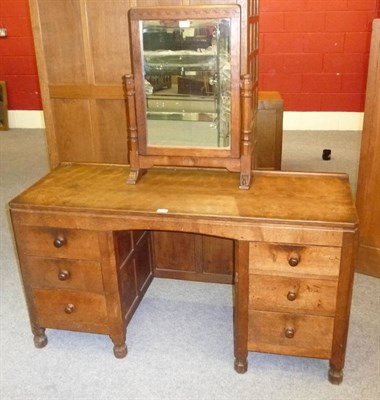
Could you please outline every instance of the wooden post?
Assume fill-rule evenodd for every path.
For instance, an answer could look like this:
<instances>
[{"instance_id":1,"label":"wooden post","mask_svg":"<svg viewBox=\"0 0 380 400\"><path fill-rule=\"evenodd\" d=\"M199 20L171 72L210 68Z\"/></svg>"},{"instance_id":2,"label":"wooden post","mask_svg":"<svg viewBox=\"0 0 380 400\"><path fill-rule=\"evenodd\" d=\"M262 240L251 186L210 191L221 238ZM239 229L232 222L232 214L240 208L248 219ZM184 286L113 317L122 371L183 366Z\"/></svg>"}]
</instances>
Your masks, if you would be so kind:
<instances>
[{"instance_id":1,"label":"wooden post","mask_svg":"<svg viewBox=\"0 0 380 400\"><path fill-rule=\"evenodd\" d=\"M239 189L249 189L251 180L252 158L252 130L253 126L252 109L252 80L250 75L243 75L241 78L241 146L241 158L240 181Z\"/></svg>"},{"instance_id":2,"label":"wooden post","mask_svg":"<svg viewBox=\"0 0 380 400\"><path fill-rule=\"evenodd\" d=\"M124 95L125 93L126 106L128 125L129 157L130 167L130 171L127 182L129 184L136 184L137 180L145 173L145 170L140 170L139 159L138 132L136 120L135 92L135 87L134 76L130 74L123 76Z\"/></svg>"}]
</instances>

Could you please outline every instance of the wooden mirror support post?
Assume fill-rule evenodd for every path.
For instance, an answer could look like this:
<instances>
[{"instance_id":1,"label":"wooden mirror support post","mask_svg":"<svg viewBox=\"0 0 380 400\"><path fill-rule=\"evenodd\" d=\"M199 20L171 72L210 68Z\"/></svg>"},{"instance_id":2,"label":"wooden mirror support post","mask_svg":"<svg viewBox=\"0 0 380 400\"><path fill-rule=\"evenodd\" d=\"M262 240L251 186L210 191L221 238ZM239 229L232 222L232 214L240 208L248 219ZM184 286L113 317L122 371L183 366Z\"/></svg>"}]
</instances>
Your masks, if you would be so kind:
<instances>
[{"instance_id":1,"label":"wooden mirror support post","mask_svg":"<svg viewBox=\"0 0 380 400\"><path fill-rule=\"evenodd\" d=\"M132 74L127 75L123 76L123 84L126 103L127 118L128 124L128 145L129 151L130 169L130 173L127 182L129 184L136 184L137 180L147 171L144 169L140 169L139 160L138 132L136 117L135 94L135 87L134 78Z\"/></svg>"},{"instance_id":2,"label":"wooden mirror support post","mask_svg":"<svg viewBox=\"0 0 380 400\"><path fill-rule=\"evenodd\" d=\"M252 88L253 84L251 75L243 75L241 82L241 151L240 182L239 189L249 189L251 180L252 166L252 152L253 148L252 144L253 126L252 108L253 104Z\"/></svg>"}]
</instances>

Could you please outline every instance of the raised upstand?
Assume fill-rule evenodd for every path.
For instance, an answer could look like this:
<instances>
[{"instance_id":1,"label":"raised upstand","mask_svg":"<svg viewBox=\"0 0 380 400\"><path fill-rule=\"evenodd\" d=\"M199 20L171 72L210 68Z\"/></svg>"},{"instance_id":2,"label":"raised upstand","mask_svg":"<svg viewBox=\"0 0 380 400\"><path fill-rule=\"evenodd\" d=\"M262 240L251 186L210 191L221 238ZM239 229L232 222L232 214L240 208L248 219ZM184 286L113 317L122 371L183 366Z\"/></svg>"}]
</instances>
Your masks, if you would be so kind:
<instances>
[{"instance_id":1,"label":"raised upstand","mask_svg":"<svg viewBox=\"0 0 380 400\"><path fill-rule=\"evenodd\" d=\"M233 242L234 325L235 369L240 373L247 371L247 351L255 351L320 358L330 360L329 380L334 384L342 381L349 319L357 235L357 219L346 175L256 172L250 190L238 190L239 174L216 171L153 169L136 185L126 185L129 168L122 166L72 164L58 168L13 200L10 207L21 271L35 344L39 349L47 344L46 328L91 332L109 335L113 342L115 356L122 359L127 353L126 328L156 272L152 231L178 231L229 239Z\"/></svg>"}]
</instances>

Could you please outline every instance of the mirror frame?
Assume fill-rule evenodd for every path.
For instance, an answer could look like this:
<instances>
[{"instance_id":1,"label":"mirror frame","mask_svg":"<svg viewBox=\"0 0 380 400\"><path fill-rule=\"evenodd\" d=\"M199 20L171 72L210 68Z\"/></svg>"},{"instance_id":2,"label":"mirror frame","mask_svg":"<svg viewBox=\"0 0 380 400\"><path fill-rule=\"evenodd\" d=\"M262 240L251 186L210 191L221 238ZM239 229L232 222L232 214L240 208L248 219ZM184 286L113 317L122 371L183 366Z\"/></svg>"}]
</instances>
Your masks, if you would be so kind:
<instances>
[{"instance_id":1,"label":"mirror frame","mask_svg":"<svg viewBox=\"0 0 380 400\"><path fill-rule=\"evenodd\" d=\"M135 184L147 169L157 166L164 166L210 168L223 168L233 172L241 172L240 188L249 188L251 172L251 161L252 147L251 143L252 127L252 85L249 75L240 78L240 39L241 10L239 5L221 5L215 6L198 6L139 7L129 9L129 14L133 75L127 75L123 78L128 120L130 172L128 183ZM231 82L231 121L230 146L226 148L171 146L158 146L148 145L147 132L147 116L146 98L144 84L144 59L141 27L142 21L153 20L180 20L229 18L231 22Z\"/></svg>"}]
</instances>

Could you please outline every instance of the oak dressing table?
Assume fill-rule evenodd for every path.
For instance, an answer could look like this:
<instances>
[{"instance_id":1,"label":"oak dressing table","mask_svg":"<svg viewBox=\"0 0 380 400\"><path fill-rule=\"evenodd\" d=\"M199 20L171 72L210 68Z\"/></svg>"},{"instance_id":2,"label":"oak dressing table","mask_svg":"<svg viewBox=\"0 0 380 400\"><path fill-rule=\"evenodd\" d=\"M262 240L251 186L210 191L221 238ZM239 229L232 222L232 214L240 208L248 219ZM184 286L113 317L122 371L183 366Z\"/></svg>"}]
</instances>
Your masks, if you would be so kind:
<instances>
[{"instance_id":1,"label":"oak dressing table","mask_svg":"<svg viewBox=\"0 0 380 400\"><path fill-rule=\"evenodd\" d=\"M10 202L10 210L35 345L43 348L47 343L45 328L92 332L109 335L114 344L114 355L121 358L126 355L126 327L155 274L152 255L151 231L179 231L232 239L234 244L234 322L235 369L239 372L247 371L247 351L255 351L330 359L329 380L334 383L341 383L349 319L358 223L346 175L269 172L256 172L250 190L238 189L239 174L213 170L153 169L136 185L126 185L129 169L125 166L86 164L69 164L59 167Z\"/></svg>"},{"instance_id":2,"label":"oak dressing table","mask_svg":"<svg viewBox=\"0 0 380 400\"><path fill-rule=\"evenodd\" d=\"M228 240L227 257L216 257L219 273L209 274L206 269L171 276L230 282L234 284L234 342L235 368L238 373L246 372L248 350L328 359L330 363L329 378L332 383L342 382L350 308L358 223L347 178L343 175L313 174L253 171L258 87L258 35L259 9L257 0L221 0L217 6L214 2L171 1L169 6L157 7L156 1L144 1L145 7L132 7L139 2L110 4L105 7L104 2L83 1L80 8L60 3L31 0L31 5L52 165L59 166L11 202L10 208L22 277L35 345L40 348L47 344L46 328L61 329L109 335L114 345L114 356L121 358L127 355L126 338L127 326L153 278L168 273L156 263L155 251L177 232L191 236L223 239L216 247L221 249ZM67 15L66 20L76 21L65 42L59 30L56 41L56 15ZM103 29L87 29L103 21L117 34L110 35L112 45L91 36ZM127 107L126 119L120 116L121 84L119 80L124 73L124 90ZM57 39L62 49L70 49L71 57L60 60L61 51L57 53ZM125 50L115 51L116 45L130 43L131 55ZM110 14L118 16L111 24L107 19ZM226 259L234 261L227 268L223 265ZM73 114L79 123L70 123Z\"/></svg>"}]
</instances>

